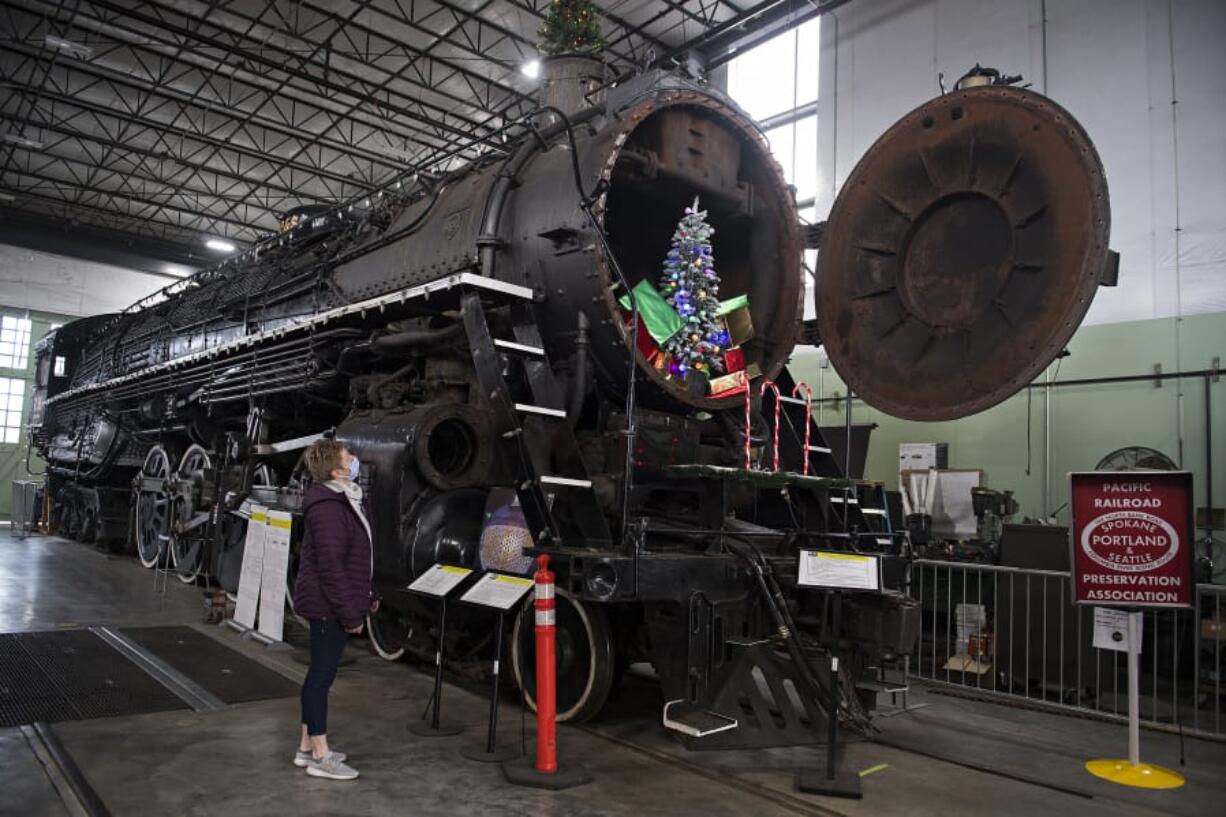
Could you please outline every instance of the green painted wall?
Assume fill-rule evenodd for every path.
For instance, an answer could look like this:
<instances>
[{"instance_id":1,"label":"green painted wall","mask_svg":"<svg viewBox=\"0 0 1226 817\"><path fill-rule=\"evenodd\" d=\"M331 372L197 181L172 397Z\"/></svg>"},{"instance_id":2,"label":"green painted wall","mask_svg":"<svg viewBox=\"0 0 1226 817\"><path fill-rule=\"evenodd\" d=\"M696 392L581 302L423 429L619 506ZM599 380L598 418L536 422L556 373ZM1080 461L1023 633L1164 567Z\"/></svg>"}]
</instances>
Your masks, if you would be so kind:
<instances>
[{"instance_id":1,"label":"green painted wall","mask_svg":"<svg viewBox=\"0 0 1226 817\"><path fill-rule=\"evenodd\" d=\"M1067 472L1093 469L1103 455L1130 444L1157 448L1194 473L1196 506L1205 506L1205 383L1203 379L1165 380L1159 388L1150 382L1051 388L1050 468L1045 468L1045 389L1025 391L982 413L956 421L928 423L898 420L855 401L852 420L877 423L868 452L867 476L897 488L898 444L908 442L948 442L951 467L985 469L987 486L1014 490L1023 514L1036 517L1055 511L1067 501ZM1185 317L1089 326L1081 328L1067 347L1072 354L1047 370L1054 380L1149 374L1157 364L1166 372L1208 369L1216 356L1226 365L1226 312ZM1214 504L1226 506L1226 379L1211 384ZM791 365L794 376L810 384L818 397L845 395L845 386L831 367L821 368L822 356L810 351L796 354ZM842 411L826 407L822 424L841 423ZM1226 551L1219 550L1216 571L1220 581L1226 574ZM1067 525L1067 510L1059 510L1055 519ZM1051 475L1045 498L1044 473Z\"/></svg>"},{"instance_id":2,"label":"green painted wall","mask_svg":"<svg viewBox=\"0 0 1226 817\"><path fill-rule=\"evenodd\" d=\"M0 443L0 519L10 519L12 499L12 481L34 478L42 474L44 465L35 452L29 452L28 435L23 432L20 443L14 444ZM34 385L34 361L33 346L53 325L66 323L74 318L46 313L12 309L0 307L0 315L10 315L31 319L31 336L27 364L24 369L0 368L0 377L20 378L26 381L22 419L24 423L28 422ZM27 470L27 452L31 453Z\"/></svg>"}]
</instances>

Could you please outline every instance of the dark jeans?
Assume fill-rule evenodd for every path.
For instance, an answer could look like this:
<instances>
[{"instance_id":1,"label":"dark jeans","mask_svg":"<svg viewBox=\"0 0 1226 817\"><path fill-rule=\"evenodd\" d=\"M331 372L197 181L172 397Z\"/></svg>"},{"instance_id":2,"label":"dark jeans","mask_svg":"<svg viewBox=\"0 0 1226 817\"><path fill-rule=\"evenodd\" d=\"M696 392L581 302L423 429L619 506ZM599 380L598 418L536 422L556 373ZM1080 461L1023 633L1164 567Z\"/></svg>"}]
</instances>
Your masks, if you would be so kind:
<instances>
[{"instance_id":1,"label":"dark jeans","mask_svg":"<svg viewBox=\"0 0 1226 817\"><path fill-rule=\"evenodd\" d=\"M310 665L301 690L301 718L311 736L325 735L327 731L327 698L349 635L336 619L310 619L309 623L310 631Z\"/></svg>"}]
</instances>

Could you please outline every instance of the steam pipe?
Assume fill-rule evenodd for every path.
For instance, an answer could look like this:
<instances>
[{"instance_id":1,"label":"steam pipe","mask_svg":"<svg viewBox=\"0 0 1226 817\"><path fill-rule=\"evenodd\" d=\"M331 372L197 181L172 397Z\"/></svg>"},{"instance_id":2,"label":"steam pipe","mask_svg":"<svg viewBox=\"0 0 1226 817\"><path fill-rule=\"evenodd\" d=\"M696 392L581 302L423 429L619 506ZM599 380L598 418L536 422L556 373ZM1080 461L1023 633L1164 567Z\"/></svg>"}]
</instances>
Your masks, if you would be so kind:
<instances>
[{"instance_id":1,"label":"steam pipe","mask_svg":"<svg viewBox=\"0 0 1226 817\"><path fill-rule=\"evenodd\" d=\"M373 337L372 344L377 351L398 351L402 349L455 339L462 337L464 333L463 324L456 323L440 329L412 330Z\"/></svg>"}]
</instances>

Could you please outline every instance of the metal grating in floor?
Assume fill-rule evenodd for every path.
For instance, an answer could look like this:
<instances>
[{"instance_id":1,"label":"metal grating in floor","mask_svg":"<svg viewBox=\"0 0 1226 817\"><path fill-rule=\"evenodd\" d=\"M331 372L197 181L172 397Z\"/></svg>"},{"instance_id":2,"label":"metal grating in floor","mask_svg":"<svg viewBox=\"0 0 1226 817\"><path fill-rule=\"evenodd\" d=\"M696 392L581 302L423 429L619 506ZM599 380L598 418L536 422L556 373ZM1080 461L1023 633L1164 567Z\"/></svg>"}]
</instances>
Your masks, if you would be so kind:
<instances>
[{"instance_id":1,"label":"metal grating in floor","mask_svg":"<svg viewBox=\"0 0 1226 817\"><path fill-rule=\"evenodd\" d=\"M231 648L187 626L124 628L123 634L179 672L227 704L295 696L300 693L300 685L261 665Z\"/></svg>"},{"instance_id":2,"label":"metal grating in floor","mask_svg":"<svg viewBox=\"0 0 1226 817\"><path fill-rule=\"evenodd\" d=\"M86 629L10 634L0 634L0 728L45 721L49 723L188 708L181 700L136 665Z\"/></svg>"}]
</instances>

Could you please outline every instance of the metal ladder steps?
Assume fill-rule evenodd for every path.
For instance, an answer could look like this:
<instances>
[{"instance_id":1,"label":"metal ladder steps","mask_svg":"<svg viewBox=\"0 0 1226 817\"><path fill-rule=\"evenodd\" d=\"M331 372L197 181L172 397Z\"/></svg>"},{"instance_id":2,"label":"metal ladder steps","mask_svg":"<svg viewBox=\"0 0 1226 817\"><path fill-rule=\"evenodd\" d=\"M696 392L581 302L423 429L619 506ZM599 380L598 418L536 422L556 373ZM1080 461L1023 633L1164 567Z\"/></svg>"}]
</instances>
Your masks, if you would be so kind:
<instances>
[{"instance_id":1,"label":"metal ladder steps","mask_svg":"<svg viewBox=\"0 0 1226 817\"><path fill-rule=\"evenodd\" d=\"M737 728L739 724L737 719L697 707L680 700L665 702L662 719L664 727L696 738L700 738Z\"/></svg>"},{"instance_id":2,"label":"metal ladder steps","mask_svg":"<svg viewBox=\"0 0 1226 817\"><path fill-rule=\"evenodd\" d=\"M541 416L562 419L566 418L566 412L561 409L557 409L530 404L516 402L514 405L516 411L527 414L533 414Z\"/></svg>"},{"instance_id":3,"label":"metal ladder steps","mask_svg":"<svg viewBox=\"0 0 1226 817\"><path fill-rule=\"evenodd\" d=\"M543 359L545 356L545 350L539 347L507 340L495 338L493 342L496 348L504 351Z\"/></svg>"}]
</instances>

